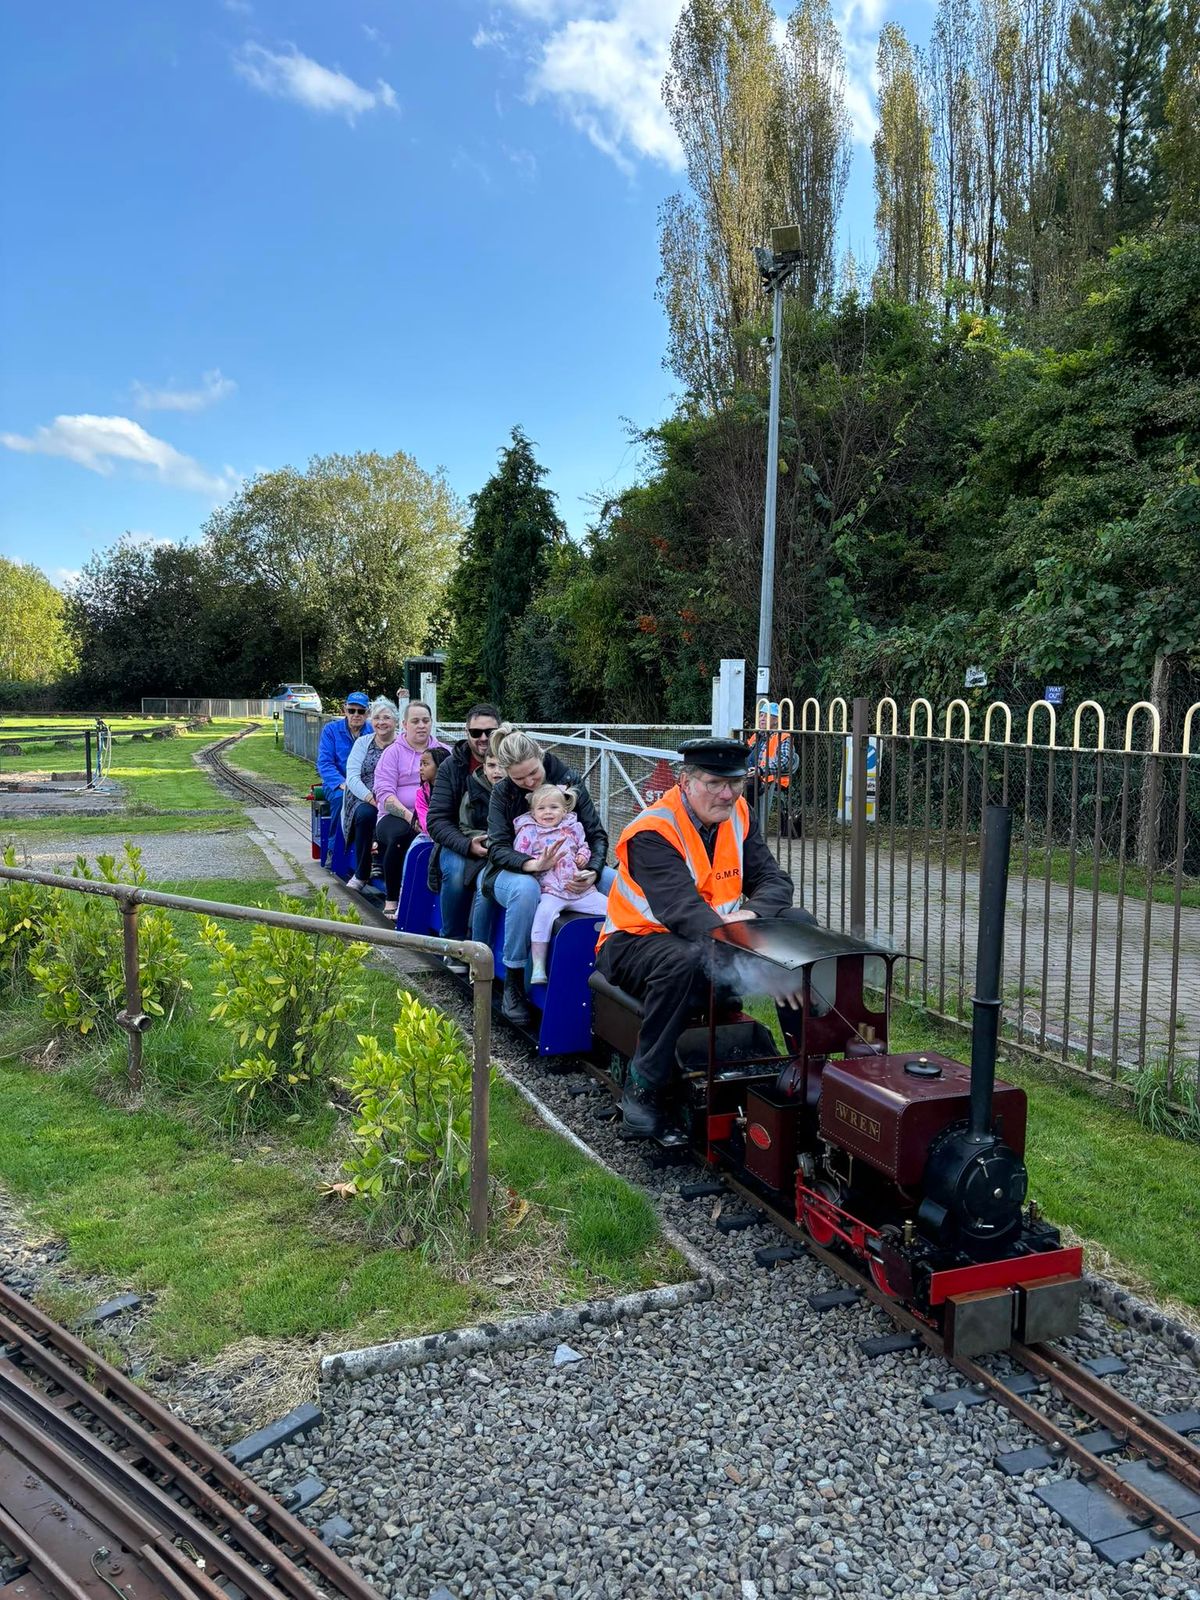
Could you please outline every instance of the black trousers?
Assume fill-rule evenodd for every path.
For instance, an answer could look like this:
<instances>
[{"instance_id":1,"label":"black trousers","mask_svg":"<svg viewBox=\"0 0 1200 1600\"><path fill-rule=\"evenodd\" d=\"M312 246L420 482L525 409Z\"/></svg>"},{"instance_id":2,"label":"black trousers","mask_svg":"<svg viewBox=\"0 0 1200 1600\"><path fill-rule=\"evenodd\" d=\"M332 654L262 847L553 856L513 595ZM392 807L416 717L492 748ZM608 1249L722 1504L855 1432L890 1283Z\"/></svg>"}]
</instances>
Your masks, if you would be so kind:
<instances>
[{"instance_id":1,"label":"black trousers","mask_svg":"<svg viewBox=\"0 0 1200 1600\"><path fill-rule=\"evenodd\" d=\"M419 833L412 822L389 813L380 817L375 827L375 838L379 845L382 859L386 898L389 903L398 901L401 887L404 860L410 845Z\"/></svg>"},{"instance_id":2,"label":"black trousers","mask_svg":"<svg viewBox=\"0 0 1200 1600\"><path fill-rule=\"evenodd\" d=\"M706 1011L714 954L718 987L722 987L719 947L708 941L689 941L669 933L638 935L615 933L605 941L597 958L597 968L611 982L643 1002L644 1012L636 1051L629 1066L639 1081L651 1090L661 1091L669 1085L675 1075L677 1042L687 1020L698 1011ZM811 923L816 919L802 907L791 907L780 913L783 918Z\"/></svg>"},{"instance_id":3,"label":"black trousers","mask_svg":"<svg viewBox=\"0 0 1200 1600\"><path fill-rule=\"evenodd\" d=\"M372 853L377 821L377 808L365 801L359 801L352 816L349 842L353 843L356 864L354 873L362 883L370 882Z\"/></svg>"}]
</instances>

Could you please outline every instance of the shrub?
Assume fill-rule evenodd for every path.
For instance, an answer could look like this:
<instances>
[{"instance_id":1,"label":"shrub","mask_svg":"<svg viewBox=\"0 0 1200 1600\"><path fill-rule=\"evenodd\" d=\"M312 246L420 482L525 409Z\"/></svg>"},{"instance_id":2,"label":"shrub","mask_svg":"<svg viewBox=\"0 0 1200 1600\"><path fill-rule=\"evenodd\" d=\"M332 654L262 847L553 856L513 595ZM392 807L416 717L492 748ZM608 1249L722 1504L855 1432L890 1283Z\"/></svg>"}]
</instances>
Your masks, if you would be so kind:
<instances>
[{"instance_id":1,"label":"shrub","mask_svg":"<svg viewBox=\"0 0 1200 1600\"><path fill-rule=\"evenodd\" d=\"M45 935L56 897L54 890L41 885L0 879L0 988L10 991L23 987L28 977L27 968L30 957ZM2 853L5 866L19 866L14 845L9 844Z\"/></svg>"},{"instance_id":2,"label":"shrub","mask_svg":"<svg viewBox=\"0 0 1200 1600\"><path fill-rule=\"evenodd\" d=\"M373 1037L359 1036L360 1053L353 1058L345 1085L353 1105L352 1135L356 1151L344 1166L357 1192L368 1202L377 1225L406 1244L420 1241L427 1245L446 1240L465 1207L468 1189L472 1064L459 1031L446 1017L402 993L400 1017L393 1027L394 1049L386 1049Z\"/></svg>"},{"instance_id":3,"label":"shrub","mask_svg":"<svg viewBox=\"0 0 1200 1600\"><path fill-rule=\"evenodd\" d=\"M349 943L277 926L257 925L246 942L237 944L224 927L206 919L199 934L202 944L212 953L217 974L216 1003L210 1015L234 1036L234 1060L218 1074L248 1116L258 1111L294 1110L324 1090L346 1045L356 996L353 986L369 947L361 942ZM313 905L283 897L280 909L352 924L359 920L352 912L343 913L323 890Z\"/></svg>"},{"instance_id":4,"label":"shrub","mask_svg":"<svg viewBox=\"0 0 1200 1600\"><path fill-rule=\"evenodd\" d=\"M52 902L41 939L29 958L29 972L43 997L42 1013L58 1030L83 1036L112 1026L125 998L122 923L117 906L105 897L50 891ZM139 973L143 1011L157 1017L170 1017L190 984L184 975L188 958L165 912L142 906L138 920ZM110 855L98 856L94 874L83 856L78 856L71 876L110 883L146 884L140 849L127 842L121 861Z\"/></svg>"}]
</instances>

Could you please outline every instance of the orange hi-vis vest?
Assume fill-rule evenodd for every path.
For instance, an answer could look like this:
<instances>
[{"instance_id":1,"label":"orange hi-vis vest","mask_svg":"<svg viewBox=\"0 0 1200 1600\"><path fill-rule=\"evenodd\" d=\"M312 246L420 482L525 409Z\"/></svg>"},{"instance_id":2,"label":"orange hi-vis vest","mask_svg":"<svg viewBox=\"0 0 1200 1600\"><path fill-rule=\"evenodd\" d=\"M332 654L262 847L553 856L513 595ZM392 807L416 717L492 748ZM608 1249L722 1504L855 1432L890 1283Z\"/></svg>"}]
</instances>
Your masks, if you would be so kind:
<instances>
[{"instance_id":1,"label":"orange hi-vis vest","mask_svg":"<svg viewBox=\"0 0 1200 1600\"><path fill-rule=\"evenodd\" d=\"M609 890L607 917L597 943L597 950L612 932L640 935L670 931L654 918L647 898L631 874L629 864L629 843L638 833L660 833L683 856L702 900L720 914L728 914L738 908L742 897L744 843L751 819L746 799L739 797L731 817L718 826L712 861L688 811L678 784L625 828L616 844L617 876Z\"/></svg>"},{"instance_id":2,"label":"orange hi-vis vest","mask_svg":"<svg viewBox=\"0 0 1200 1600\"><path fill-rule=\"evenodd\" d=\"M747 741L755 771L765 782L777 784L782 788L788 788L790 780L791 743L789 736L777 732L769 732L765 742L765 748L759 753L756 748L764 730L760 730ZM782 767L780 758L781 742L785 755Z\"/></svg>"}]
</instances>

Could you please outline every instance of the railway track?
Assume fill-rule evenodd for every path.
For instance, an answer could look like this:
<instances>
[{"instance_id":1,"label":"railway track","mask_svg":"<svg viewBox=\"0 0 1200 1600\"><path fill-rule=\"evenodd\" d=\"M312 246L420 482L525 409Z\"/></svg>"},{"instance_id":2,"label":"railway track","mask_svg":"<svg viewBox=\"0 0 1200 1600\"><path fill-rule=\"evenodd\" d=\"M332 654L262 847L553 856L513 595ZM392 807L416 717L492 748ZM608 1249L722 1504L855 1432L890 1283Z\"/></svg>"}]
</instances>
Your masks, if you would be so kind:
<instances>
[{"instance_id":1,"label":"railway track","mask_svg":"<svg viewBox=\"0 0 1200 1600\"><path fill-rule=\"evenodd\" d=\"M301 824L290 812L288 800L234 768L225 759L225 753L241 740L257 730L253 723L237 733L215 743L200 754L200 761L234 793L256 805L278 811L285 822L308 843L310 836L308 827Z\"/></svg>"},{"instance_id":2,"label":"railway track","mask_svg":"<svg viewBox=\"0 0 1200 1600\"><path fill-rule=\"evenodd\" d=\"M1200 1498L1200 1442L1178 1432L1055 1347L1014 1343L1007 1354L1094 1426L1085 1434L1070 1431L1027 1397L1013 1392L1010 1379L975 1359L948 1354L940 1334L882 1292L851 1263L817 1243L797 1225L771 1209L755 1191L722 1172L724 1184L766 1215L788 1236L892 1319L902 1331L916 1336L962 1374L977 1392L987 1394L1044 1441L1054 1457L1071 1460L1080 1470L1081 1479L1104 1489L1156 1535L1170 1539L1179 1549L1200 1554L1200 1514L1171 1510L1177 1487ZM1146 1465L1133 1482L1097 1450L1131 1456ZM1106 1435L1101 1446L1096 1430Z\"/></svg>"},{"instance_id":3,"label":"railway track","mask_svg":"<svg viewBox=\"0 0 1200 1600\"><path fill-rule=\"evenodd\" d=\"M5 1285L0 1284L0 1591L29 1600L109 1600L113 1593L131 1600L229 1600L240 1593L248 1600L317 1600L320 1595L354 1600L379 1600L375 1591L317 1536L177 1417L65 1329Z\"/></svg>"}]
</instances>

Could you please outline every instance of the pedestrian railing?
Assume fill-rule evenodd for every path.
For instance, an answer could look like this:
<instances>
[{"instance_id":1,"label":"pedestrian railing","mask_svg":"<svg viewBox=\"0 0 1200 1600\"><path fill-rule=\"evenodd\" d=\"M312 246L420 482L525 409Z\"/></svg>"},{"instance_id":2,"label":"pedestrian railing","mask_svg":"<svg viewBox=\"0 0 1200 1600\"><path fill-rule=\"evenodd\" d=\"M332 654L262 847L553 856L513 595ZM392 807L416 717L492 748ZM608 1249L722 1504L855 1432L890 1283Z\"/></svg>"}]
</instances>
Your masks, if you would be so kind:
<instances>
[{"instance_id":1,"label":"pedestrian railing","mask_svg":"<svg viewBox=\"0 0 1200 1600\"><path fill-rule=\"evenodd\" d=\"M938 711L924 698L903 709L893 700L809 700L781 701L778 734L787 745L785 766L758 790L771 845L796 882L799 898L825 923L868 933L914 956L901 988L931 1010L957 1022L968 1020L976 919L975 875L983 807L997 800L1014 808L1013 868L1009 892L1004 974L1005 1032L1021 1048L1114 1080L1123 1068L1164 1067L1168 1094L1185 1073L1200 1081L1200 704L1178 709L1167 725L1157 706L1142 701L1115 715L1089 700L1067 714L1043 700L1018 712L1000 700L981 708L959 698Z\"/></svg>"},{"instance_id":2,"label":"pedestrian railing","mask_svg":"<svg viewBox=\"0 0 1200 1600\"><path fill-rule=\"evenodd\" d=\"M40 884L62 891L96 895L113 900L122 919L124 1003L115 1020L128 1036L128 1085L135 1100L142 1092L142 1042L154 1019L142 1009L137 921L141 904L205 917L281 927L348 942L369 944L384 949L408 949L459 959L469 965L473 988L471 1124L470 1145L470 1224L473 1237L482 1239L487 1229L491 1005L494 964L491 948L478 941L441 939L255 907L247 907L152 890L135 885L113 884L0 865L0 879Z\"/></svg>"}]
</instances>

